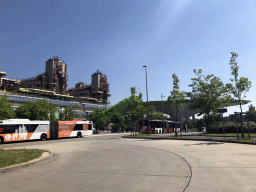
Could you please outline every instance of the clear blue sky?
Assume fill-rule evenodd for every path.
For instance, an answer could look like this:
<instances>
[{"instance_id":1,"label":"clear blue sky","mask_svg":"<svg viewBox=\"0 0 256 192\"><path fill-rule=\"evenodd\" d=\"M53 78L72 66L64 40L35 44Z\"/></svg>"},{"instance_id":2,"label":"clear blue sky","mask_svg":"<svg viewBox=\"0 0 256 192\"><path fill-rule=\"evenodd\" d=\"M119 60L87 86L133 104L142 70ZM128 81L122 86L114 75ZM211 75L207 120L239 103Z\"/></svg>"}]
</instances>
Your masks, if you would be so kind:
<instances>
[{"instance_id":1,"label":"clear blue sky","mask_svg":"<svg viewBox=\"0 0 256 192\"><path fill-rule=\"evenodd\" d=\"M99 0L46 0L42 1L36 0L1 0L0 5L0 70L6 72L8 78L22 79L36 76L45 71L45 63L47 59L56 55L68 64L68 88L74 87L75 83L82 81L87 84L91 84L91 75L98 69L103 73L107 75L111 94L110 101L112 105L125 98L130 96L130 87L135 86L138 91L143 93L143 100L146 101L145 72L143 65L147 65L148 75L149 100L161 100L161 93L167 98L172 90L172 74L176 73L180 80L180 89L184 91L192 91L188 86L191 82L191 78L195 77L192 69L202 69L205 75L214 74L222 79L226 84L232 76L229 63L231 56L230 52L238 52L239 77L246 76L252 83L252 87L246 99L251 100L255 106L256 67L255 62L256 40L256 1L252 0L235 0L216 1L194 0ZM228 112L238 111L239 107L234 107Z\"/></svg>"}]
</instances>

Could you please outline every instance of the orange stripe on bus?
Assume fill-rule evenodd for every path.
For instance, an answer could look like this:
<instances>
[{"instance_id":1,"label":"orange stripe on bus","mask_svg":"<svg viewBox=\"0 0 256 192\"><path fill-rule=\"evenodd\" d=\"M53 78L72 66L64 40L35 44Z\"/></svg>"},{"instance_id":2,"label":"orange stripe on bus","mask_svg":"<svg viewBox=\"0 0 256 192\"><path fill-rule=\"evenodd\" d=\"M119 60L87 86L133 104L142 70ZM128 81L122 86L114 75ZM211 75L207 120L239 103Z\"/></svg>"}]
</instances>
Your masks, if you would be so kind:
<instances>
[{"instance_id":1,"label":"orange stripe on bus","mask_svg":"<svg viewBox=\"0 0 256 192\"><path fill-rule=\"evenodd\" d=\"M46 134L47 134L47 137L49 140L50 136L50 127L49 129Z\"/></svg>"}]
</instances>

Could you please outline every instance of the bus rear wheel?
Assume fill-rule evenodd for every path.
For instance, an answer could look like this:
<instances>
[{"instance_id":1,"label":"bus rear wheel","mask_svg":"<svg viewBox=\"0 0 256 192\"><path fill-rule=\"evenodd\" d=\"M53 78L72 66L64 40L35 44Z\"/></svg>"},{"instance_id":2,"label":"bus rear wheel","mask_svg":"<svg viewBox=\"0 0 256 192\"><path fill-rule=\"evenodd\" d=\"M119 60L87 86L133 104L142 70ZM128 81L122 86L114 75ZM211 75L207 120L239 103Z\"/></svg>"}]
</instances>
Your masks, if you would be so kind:
<instances>
[{"instance_id":1,"label":"bus rear wheel","mask_svg":"<svg viewBox=\"0 0 256 192\"><path fill-rule=\"evenodd\" d=\"M43 142L44 141L47 139L47 135L46 134L42 134L40 138Z\"/></svg>"},{"instance_id":2,"label":"bus rear wheel","mask_svg":"<svg viewBox=\"0 0 256 192\"><path fill-rule=\"evenodd\" d=\"M77 135L78 139L80 137L82 137L82 136L81 132L78 132Z\"/></svg>"},{"instance_id":3,"label":"bus rear wheel","mask_svg":"<svg viewBox=\"0 0 256 192\"><path fill-rule=\"evenodd\" d=\"M0 137L0 144L3 144L4 142L4 141L3 137Z\"/></svg>"}]
</instances>

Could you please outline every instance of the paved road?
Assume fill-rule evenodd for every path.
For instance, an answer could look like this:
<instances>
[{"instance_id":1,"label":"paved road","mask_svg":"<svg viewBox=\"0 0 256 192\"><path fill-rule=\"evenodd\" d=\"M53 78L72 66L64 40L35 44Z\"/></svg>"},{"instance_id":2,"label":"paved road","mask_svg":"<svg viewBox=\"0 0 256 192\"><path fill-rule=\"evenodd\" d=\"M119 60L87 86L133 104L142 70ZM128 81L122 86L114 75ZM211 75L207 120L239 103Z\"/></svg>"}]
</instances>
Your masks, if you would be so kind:
<instances>
[{"instance_id":1,"label":"paved road","mask_svg":"<svg viewBox=\"0 0 256 192\"><path fill-rule=\"evenodd\" d=\"M125 139L120 137L121 134L102 134L86 138L63 139L59 140L29 142L5 144L0 146L0 148L20 147L33 148L42 148L50 150L58 154L56 159L40 162L34 165L24 168L6 173L0 173L0 179L1 191L185 191L183 190L194 192L203 191L256 191L256 149L254 145L248 145L225 143L198 141L158 140L136 139Z\"/></svg>"}]
</instances>

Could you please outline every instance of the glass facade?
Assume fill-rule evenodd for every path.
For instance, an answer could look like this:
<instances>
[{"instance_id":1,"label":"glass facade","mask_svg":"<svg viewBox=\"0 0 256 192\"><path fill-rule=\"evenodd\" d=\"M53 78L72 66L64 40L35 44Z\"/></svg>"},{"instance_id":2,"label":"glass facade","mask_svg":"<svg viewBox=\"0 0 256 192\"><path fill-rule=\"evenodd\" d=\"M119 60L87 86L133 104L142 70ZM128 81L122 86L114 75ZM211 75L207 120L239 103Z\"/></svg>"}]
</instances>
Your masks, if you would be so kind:
<instances>
[{"instance_id":1,"label":"glass facade","mask_svg":"<svg viewBox=\"0 0 256 192\"><path fill-rule=\"evenodd\" d=\"M91 109L94 108L98 108L105 109L109 108L109 106L103 105L91 104L87 103L83 103L68 101L57 100L49 99L44 99L47 101L50 103L55 104L55 105L65 107L65 106L74 107L77 105L78 106ZM15 102L19 103L31 101L34 102L38 101L38 99L43 99L43 98L26 97L24 96L7 95L8 97L8 101L13 102ZM4 94L0 94L0 96L4 96Z\"/></svg>"}]
</instances>

